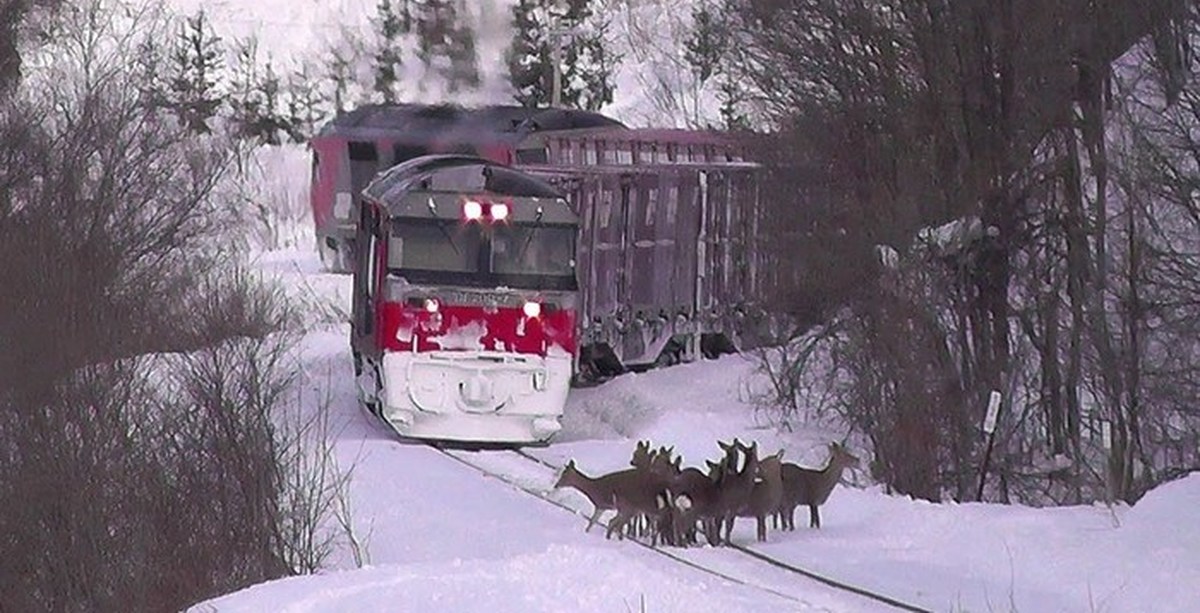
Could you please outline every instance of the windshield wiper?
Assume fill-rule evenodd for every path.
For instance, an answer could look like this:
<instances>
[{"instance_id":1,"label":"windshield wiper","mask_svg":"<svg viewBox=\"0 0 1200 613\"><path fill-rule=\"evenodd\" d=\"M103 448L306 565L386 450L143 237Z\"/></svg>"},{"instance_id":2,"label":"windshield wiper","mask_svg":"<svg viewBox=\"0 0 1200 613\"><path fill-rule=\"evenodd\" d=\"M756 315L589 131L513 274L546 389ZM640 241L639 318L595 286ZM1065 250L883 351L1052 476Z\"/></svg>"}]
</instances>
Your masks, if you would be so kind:
<instances>
[{"instance_id":1,"label":"windshield wiper","mask_svg":"<svg viewBox=\"0 0 1200 613\"><path fill-rule=\"evenodd\" d=\"M517 257L517 263L523 263L525 254L533 239L538 229L542 227L541 222L544 212L543 208L539 206L536 212L534 223L535 224L531 229Z\"/></svg>"},{"instance_id":2,"label":"windshield wiper","mask_svg":"<svg viewBox=\"0 0 1200 613\"><path fill-rule=\"evenodd\" d=\"M453 238L447 230L446 231L447 220L438 218L436 214L436 204L431 196L426 203L431 213L437 221L437 226L443 235L451 245L456 255L461 255Z\"/></svg>"}]
</instances>

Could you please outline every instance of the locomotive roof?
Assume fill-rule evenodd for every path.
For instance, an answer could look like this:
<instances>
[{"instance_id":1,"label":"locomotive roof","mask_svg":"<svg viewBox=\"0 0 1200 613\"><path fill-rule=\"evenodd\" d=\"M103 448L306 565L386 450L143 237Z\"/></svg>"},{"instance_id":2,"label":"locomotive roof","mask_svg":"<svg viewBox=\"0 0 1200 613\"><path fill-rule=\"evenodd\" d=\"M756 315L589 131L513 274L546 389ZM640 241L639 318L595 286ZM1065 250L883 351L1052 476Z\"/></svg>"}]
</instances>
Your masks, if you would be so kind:
<instances>
[{"instance_id":1,"label":"locomotive roof","mask_svg":"<svg viewBox=\"0 0 1200 613\"><path fill-rule=\"evenodd\" d=\"M383 172L367 186L363 193L365 197L385 205L391 216L437 218L447 211L457 219L457 202L465 196L500 197L510 204L513 221L535 222L551 224L562 223L576 223L577 219L567 204L562 193L546 181L508 166L470 155L445 154L423 156L397 165Z\"/></svg>"},{"instance_id":2,"label":"locomotive roof","mask_svg":"<svg viewBox=\"0 0 1200 613\"><path fill-rule=\"evenodd\" d=\"M385 171L368 184L363 193L367 197L389 205L397 201L408 191L475 193L485 192L500 196L543 198L561 198L562 194L547 182L508 166L471 155L443 154L422 156L399 164Z\"/></svg>"},{"instance_id":3,"label":"locomotive roof","mask_svg":"<svg viewBox=\"0 0 1200 613\"><path fill-rule=\"evenodd\" d=\"M402 136L407 140L453 140L457 137L466 137L473 142L489 136L496 140L516 140L527 133L545 130L565 130L603 127L623 130L623 124L600 113L572 109L530 108L512 105L495 105L473 108L449 105L389 104L364 105L339 114L324 126L320 132L321 136L338 135L367 139Z\"/></svg>"}]
</instances>

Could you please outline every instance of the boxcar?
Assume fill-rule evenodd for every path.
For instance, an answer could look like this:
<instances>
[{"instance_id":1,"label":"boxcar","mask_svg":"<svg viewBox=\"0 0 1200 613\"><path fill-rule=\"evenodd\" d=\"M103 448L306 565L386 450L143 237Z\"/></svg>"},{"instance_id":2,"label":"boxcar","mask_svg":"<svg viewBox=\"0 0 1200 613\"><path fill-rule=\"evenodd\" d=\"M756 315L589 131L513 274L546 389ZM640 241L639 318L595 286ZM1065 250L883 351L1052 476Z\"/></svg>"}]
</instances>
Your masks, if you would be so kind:
<instances>
[{"instance_id":1,"label":"boxcar","mask_svg":"<svg viewBox=\"0 0 1200 613\"><path fill-rule=\"evenodd\" d=\"M759 297L764 294L764 250L756 243L762 214L759 204L759 165L746 161L745 142L733 135L708 131L597 128L538 133L523 140L517 151L517 167L549 176L562 187L582 218L579 246L583 367L605 374L614 369L669 363L729 351L746 342L764 312Z\"/></svg>"}]
</instances>

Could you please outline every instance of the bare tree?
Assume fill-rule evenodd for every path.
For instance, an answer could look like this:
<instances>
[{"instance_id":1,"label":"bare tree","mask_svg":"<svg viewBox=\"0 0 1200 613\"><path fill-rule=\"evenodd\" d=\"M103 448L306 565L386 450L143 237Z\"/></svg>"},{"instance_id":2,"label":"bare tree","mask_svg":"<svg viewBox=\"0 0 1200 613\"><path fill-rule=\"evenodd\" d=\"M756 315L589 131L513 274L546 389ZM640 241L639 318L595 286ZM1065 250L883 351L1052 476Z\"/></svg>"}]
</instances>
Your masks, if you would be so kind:
<instances>
[{"instance_id":1,"label":"bare tree","mask_svg":"<svg viewBox=\"0 0 1200 613\"><path fill-rule=\"evenodd\" d=\"M777 216L776 259L793 267L778 299L802 320L819 321L848 314L861 324L860 333L839 338L858 353L854 378L866 387L845 409L867 417L858 426L875 431L880 466L918 465L925 474L911 483L918 495L965 497L983 452L977 430L983 403L992 389L1006 392L997 439L1001 482L988 488L1006 498L1011 477L1053 483L1062 473L1060 460L1036 462L1035 457L1073 457L1073 472L1058 485L1073 485L1078 496L1097 455L1082 440L1086 412L1108 424L1107 467L1098 472L1116 499L1136 498L1134 467L1146 454L1139 450L1142 426L1145 324L1132 324L1127 315L1149 316L1142 280L1148 272L1147 225L1130 215L1122 229L1108 225L1127 205L1115 203L1107 139L1110 66L1140 39L1152 41L1167 101L1183 97L1181 24L1189 23L1184 1L1106 3L1103 11L1088 2L1042 3L1020 0L986 3L933 0L917 2L770 2L733 0L739 70L770 119L781 128L778 197L766 200L788 207ZM870 416L878 409L895 424L912 416L903 406L914 399L919 403L951 402L956 408L922 427L938 436L889 429L889 421ZM927 356L910 365L893 362L895 330ZM880 248L898 255L899 269L878 266ZM1041 388L1039 395L1011 389L1016 381ZM808 242L837 255L812 258ZM1044 282L1063 279L1065 292ZM904 393L887 394L883 380Z\"/></svg>"},{"instance_id":2,"label":"bare tree","mask_svg":"<svg viewBox=\"0 0 1200 613\"><path fill-rule=\"evenodd\" d=\"M192 133L157 103L152 76L165 60L155 45L171 23L159 9L96 2L62 9L59 22L44 34L47 46L13 93L0 99L0 272L0 460L5 468L0 475L0 610L111 611L175 611L193 602L279 576L310 570L320 559L292 526L332 519L333 486L343 477L327 464L296 464L297 435L277 418L297 374L289 353L296 319L281 290L265 287L219 258L228 218L217 187L234 160L225 140ZM317 514L292 501L316 500Z\"/></svg>"}]
</instances>

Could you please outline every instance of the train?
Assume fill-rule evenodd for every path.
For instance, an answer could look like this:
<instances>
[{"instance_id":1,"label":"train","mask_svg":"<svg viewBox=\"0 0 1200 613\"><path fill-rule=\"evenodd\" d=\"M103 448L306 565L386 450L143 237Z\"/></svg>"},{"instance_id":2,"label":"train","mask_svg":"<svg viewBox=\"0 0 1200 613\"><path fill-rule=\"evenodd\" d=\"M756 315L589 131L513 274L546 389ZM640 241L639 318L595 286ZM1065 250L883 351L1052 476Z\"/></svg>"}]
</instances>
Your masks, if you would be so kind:
<instances>
[{"instance_id":1,"label":"train","mask_svg":"<svg viewBox=\"0 0 1200 613\"><path fill-rule=\"evenodd\" d=\"M312 211L321 258L328 271L352 273L354 290L351 341L361 402L403 436L418 439L514 443L545 443L558 430L568 388L624 372L720 355L753 345L769 315L761 298L773 281L766 251L757 243L765 220L760 201L761 165L750 159L751 141L739 135L712 131L630 128L602 114L578 110L491 106L478 108L403 104L365 106L336 116L312 140Z\"/></svg>"}]
</instances>

